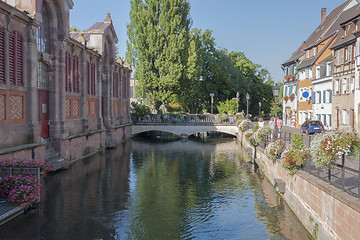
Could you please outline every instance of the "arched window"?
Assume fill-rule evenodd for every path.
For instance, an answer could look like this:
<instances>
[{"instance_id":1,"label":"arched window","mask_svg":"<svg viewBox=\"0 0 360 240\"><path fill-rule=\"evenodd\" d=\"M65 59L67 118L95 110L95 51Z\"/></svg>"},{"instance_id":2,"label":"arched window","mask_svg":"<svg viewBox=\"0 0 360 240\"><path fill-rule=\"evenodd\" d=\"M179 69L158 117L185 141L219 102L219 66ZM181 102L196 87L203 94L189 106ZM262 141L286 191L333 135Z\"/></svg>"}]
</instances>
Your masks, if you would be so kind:
<instances>
[{"instance_id":1,"label":"arched window","mask_svg":"<svg viewBox=\"0 0 360 240\"><path fill-rule=\"evenodd\" d=\"M50 41L50 19L49 13L50 11L45 2L43 2L41 14L42 19L41 20L41 24L37 32L37 47L39 52L48 52L49 54L50 49L49 45Z\"/></svg>"}]
</instances>

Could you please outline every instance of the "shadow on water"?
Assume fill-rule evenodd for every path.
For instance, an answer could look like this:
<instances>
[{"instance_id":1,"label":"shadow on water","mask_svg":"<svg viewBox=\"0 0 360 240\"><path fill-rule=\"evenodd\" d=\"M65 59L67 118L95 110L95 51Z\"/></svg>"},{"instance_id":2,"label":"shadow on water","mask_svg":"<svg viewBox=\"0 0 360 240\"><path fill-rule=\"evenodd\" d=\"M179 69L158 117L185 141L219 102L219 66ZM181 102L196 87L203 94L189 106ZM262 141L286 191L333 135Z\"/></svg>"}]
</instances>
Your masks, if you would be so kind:
<instances>
[{"instance_id":1,"label":"shadow on water","mask_svg":"<svg viewBox=\"0 0 360 240\"><path fill-rule=\"evenodd\" d=\"M254 166L243 161L239 145L233 138L221 139L165 141L161 139L142 138L124 143L114 150L106 151L74 163L68 170L43 178L42 197L39 210L18 218L5 225L0 227L0 239L296 239L310 239L305 229L262 174Z\"/></svg>"}]
</instances>

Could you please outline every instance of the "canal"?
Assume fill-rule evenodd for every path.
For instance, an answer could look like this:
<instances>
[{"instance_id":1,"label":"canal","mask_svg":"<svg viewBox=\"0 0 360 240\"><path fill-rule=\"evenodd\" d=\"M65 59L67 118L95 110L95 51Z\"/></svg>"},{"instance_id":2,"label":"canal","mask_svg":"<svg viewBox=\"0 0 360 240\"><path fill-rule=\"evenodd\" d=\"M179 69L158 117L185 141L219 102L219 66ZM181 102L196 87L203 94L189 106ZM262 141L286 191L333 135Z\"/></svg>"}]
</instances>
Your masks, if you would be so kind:
<instances>
[{"instance_id":1,"label":"canal","mask_svg":"<svg viewBox=\"0 0 360 240\"><path fill-rule=\"evenodd\" d=\"M210 140L205 142L196 140L164 142L159 140L142 139L130 140L120 145L115 149L103 152L75 163L67 170L45 177L42 183L41 203L38 209L19 217L0 227L0 239L146 239L288 239L295 240L311 239L305 229L264 176L254 168L254 164L243 162L241 150L235 140L223 138Z\"/></svg>"}]
</instances>

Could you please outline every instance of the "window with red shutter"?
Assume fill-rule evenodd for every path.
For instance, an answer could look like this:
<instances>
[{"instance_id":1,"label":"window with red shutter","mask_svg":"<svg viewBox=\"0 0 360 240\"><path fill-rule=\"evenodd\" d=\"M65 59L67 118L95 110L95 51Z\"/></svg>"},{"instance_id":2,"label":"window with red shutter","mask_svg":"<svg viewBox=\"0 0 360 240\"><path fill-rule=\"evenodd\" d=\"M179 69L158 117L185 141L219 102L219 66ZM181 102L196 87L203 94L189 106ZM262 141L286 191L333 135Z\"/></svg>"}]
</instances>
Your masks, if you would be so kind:
<instances>
[{"instance_id":1,"label":"window with red shutter","mask_svg":"<svg viewBox=\"0 0 360 240\"><path fill-rule=\"evenodd\" d=\"M90 96L91 91L89 90L91 90L91 86L90 84L91 80L90 69L90 64L91 63L87 62L87 92Z\"/></svg>"},{"instance_id":2,"label":"window with red shutter","mask_svg":"<svg viewBox=\"0 0 360 240\"><path fill-rule=\"evenodd\" d=\"M95 64L92 64L91 69L91 94L94 95L96 94L96 71Z\"/></svg>"},{"instance_id":3,"label":"window with red shutter","mask_svg":"<svg viewBox=\"0 0 360 240\"><path fill-rule=\"evenodd\" d=\"M65 69L66 77L65 75L66 79L66 92L71 92L71 66L70 55L67 51L65 57Z\"/></svg>"},{"instance_id":4,"label":"window with red shutter","mask_svg":"<svg viewBox=\"0 0 360 240\"><path fill-rule=\"evenodd\" d=\"M122 98L126 98L127 96L127 86L126 82L127 82L126 76L124 76L123 78L123 82L122 86L123 84L122 88L123 92L122 94Z\"/></svg>"},{"instance_id":5,"label":"window with red shutter","mask_svg":"<svg viewBox=\"0 0 360 240\"><path fill-rule=\"evenodd\" d=\"M114 72L113 75L113 97L117 98L118 96L119 98L119 84L118 73Z\"/></svg>"},{"instance_id":6,"label":"window with red shutter","mask_svg":"<svg viewBox=\"0 0 360 240\"><path fill-rule=\"evenodd\" d=\"M23 39L21 35L16 32L15 31L16 47L16 85L23 85Z\"/></svg>"},{"instance_id":7,"label":"window with red shutter","mask_svg":"<svg viewBox=\"0 0 360 240\"><path fill-rule=\"evenodd\" d=\"M15 34L14 32L10 32L9 35L9 54L9 82L11 85L15 85L16 84L15 75L15 59L16 55L15 46Z\"/></svg>"},{"instance_id":8,"label":"window with red shutter","mask_svg":"<svg viewBox=\"0 0 360 240\"><path fill-rule=\"evenodd\" d=\"M22 37L18 32L14 31L9 33L9 81L11 85L23 85L23 42Z\"/></svg>"},{"instance_id":9,"label":"window with red shutter","mask_svg":"<svg viewBox=\"0 0 360 240\"><path fill-rule=\"evenodd\" d=\"M79 58L76 56L74 56L73 59L73 91L78 93L79 91Z\"/></svg>"},{"instance_id":10,"label":"window with red shutter","mask_svg":"<svg viewBox=\"0 0 360 240\"><path fill-rule=\"evenodd\" d=\"M5 79L5 32L3 28L0 28L0 83L6 84Z\"/></svg>"}]
</instances>

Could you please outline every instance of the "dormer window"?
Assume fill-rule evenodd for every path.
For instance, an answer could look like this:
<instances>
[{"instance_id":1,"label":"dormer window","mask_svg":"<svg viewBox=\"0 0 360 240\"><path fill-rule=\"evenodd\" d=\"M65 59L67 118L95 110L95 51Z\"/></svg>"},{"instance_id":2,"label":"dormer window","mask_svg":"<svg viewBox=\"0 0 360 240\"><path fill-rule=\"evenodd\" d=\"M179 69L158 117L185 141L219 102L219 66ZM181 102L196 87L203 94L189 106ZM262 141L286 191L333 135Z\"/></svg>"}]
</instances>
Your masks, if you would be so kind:
<instances>
[{"instance_id":1,"label":"dormer window","mask_svg":"<svg viewBox=\"0 0 360 240\"><path fill-rule=\"evenodd\" d=\"M316 47L313 47L312 51L313 53L313 55L314 57L317 53L316 49L317 51Z\"/></svg>"},{"instance_id":2,"label":"dormer window","mask_svg":"<svg viewBox=\"0 0 360 240\"><path fill-rule=\"evenodd\" d=\"M310 54L310 50L307 50L306 53L306 58L309 58Z\"/></svg>"}]
</instances>

